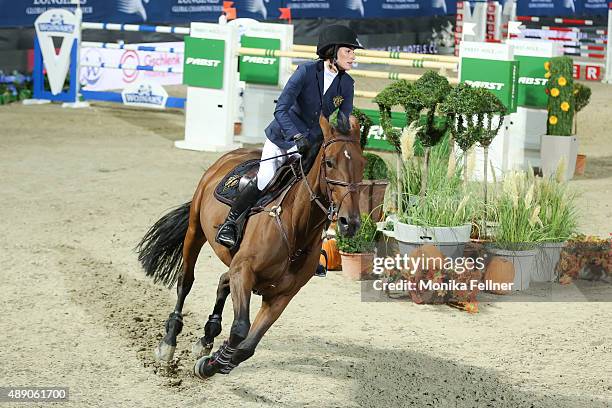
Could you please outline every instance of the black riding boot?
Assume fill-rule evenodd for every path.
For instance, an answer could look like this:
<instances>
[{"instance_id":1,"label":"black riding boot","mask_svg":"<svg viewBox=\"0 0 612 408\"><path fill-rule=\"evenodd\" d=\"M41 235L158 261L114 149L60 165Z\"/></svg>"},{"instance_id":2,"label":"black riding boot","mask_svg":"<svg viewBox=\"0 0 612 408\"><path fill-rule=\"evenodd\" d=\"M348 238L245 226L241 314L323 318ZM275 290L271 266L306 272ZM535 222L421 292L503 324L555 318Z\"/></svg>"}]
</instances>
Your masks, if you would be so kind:
<instances>
[{"instance_id":1,"label":"black riding boot","mask_svg":"<svg viewBox=\"0 0 612 408\"><path fill-rule=\"evenodd\" d=\"M240 216L249 210L259 197L260 193L255 179L247 184L240 194L235 200L223 225L220 226L216 237L217 242L233 250L239 243L238 228L237 222Z\"/></svg>"}]
</instances>

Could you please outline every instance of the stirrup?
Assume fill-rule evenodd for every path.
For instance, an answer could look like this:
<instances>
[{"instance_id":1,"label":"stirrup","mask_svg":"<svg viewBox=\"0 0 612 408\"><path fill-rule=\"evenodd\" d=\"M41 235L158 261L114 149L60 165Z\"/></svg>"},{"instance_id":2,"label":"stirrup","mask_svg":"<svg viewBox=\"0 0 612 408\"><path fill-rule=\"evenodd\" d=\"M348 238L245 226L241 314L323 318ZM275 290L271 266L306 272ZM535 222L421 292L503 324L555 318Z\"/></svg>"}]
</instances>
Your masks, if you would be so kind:
<instances>
[{"instance_id":1,"label":"stirrup","mask_svg":"<svg viewBox=\"0 0 612 408\"><path fill-rule=\"evenodd\" d=\"M226 220L219 228L216 235L215 241L220 244L232 250L237 246L238 242L238 227L235 221L230 220ZM233 240L233 242L224 241L222 236L222 232L225 236L226 235L231 233L227 231L227 229L233 229L232 235L234 236L229 238ZM226 231L222 231L225 229Z\"/></svg>"}]
</instances>

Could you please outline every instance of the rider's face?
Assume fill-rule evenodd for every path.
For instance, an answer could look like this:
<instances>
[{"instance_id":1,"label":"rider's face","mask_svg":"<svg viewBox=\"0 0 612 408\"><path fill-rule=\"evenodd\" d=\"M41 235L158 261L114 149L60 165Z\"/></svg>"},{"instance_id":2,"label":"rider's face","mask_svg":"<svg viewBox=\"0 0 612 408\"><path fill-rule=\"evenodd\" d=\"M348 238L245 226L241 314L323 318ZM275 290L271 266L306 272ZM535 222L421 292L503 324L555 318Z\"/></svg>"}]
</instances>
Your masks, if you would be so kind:
<instances>
[{"instance_id":1,"label":"rider's face","mask_svg":"<svg viewBox=\"0 0 612 408\"><path fill-rule=\"evenodd\" d=\"M353 48L345 47L339 47L337 54L337 63L339 67L343 70L347 71L351 69L353 64L355 60L355 52Z\"/></svg>"}]
</instances>

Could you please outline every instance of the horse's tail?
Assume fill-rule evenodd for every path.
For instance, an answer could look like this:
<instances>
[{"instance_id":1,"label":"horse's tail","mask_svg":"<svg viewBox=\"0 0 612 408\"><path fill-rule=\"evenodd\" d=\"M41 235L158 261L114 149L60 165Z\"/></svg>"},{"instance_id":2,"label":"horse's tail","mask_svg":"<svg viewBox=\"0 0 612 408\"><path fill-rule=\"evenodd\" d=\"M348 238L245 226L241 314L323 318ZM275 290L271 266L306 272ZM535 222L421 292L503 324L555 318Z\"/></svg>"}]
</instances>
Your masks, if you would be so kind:
<instances>
[{"instance_id":1,"label":"horse's tail","mask_svg":"<svg viewBox=\"0 0 612 408\"><path fill-rule=\"evenodd\" d=\"M147 276L153 277L155 283L161 283L170 287L176 283L178 274L181 270L183 265L183 259L182 255L184 240L188 227L191 201L182 205L161 217L148 231L136 247L138 258L145 271Z\"/></svg>"}]
</instances>

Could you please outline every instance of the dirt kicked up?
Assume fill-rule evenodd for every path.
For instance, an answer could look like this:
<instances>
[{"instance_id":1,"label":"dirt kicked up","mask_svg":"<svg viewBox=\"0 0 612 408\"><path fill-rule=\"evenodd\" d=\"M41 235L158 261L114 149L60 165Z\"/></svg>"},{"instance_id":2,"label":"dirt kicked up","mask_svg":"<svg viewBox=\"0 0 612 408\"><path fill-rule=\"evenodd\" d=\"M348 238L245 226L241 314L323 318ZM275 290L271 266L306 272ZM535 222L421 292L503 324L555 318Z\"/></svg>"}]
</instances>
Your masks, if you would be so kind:
<instances>
[{"instance_id":1,"label":"dirt kicked up","mask_svg":"<svg viewBox=\"0 0 612 408\"><path fill-rule=\"evenodd\" d=\"M169 209L189 200L202 173L219 155L175 150L171 140L182 138L184 115L180 112L152 112L99 104L88 110L65 110L57 106L24 106L16 104L0 108L0 213L3 217L0 244L1 361L0 386L66 386L71 390L67 407L274 406L299 407L612 407L612 332L609 325L612 303L501 303L481 305L479 314L471 315L443 306L418 306L407 302L361 303L359 285L331 271L326 279L315 278L300 292L260 344L255 355L227 376L218 375L203 383L192 376L191 344L203 334L203 325L213 306L218 276L226 270L205 245L196 268L196 281L185 305L184 326L173 366L161 366L153 360L153 351L163 333L164 322L174 305L175 291L155 286L145 278L132 249L150 225ZM610 109L610 95L596 88L592 105L581 114L581 151L589 156L586 176L571 183L583 190L581 230L605 236L611 231L612 138L605 125ZM216 344L228 336L233 312L229 301L224 313L224 329ZM252 315L259 309L259 297L253 296Z\"/></svg>"}]
</instances>

